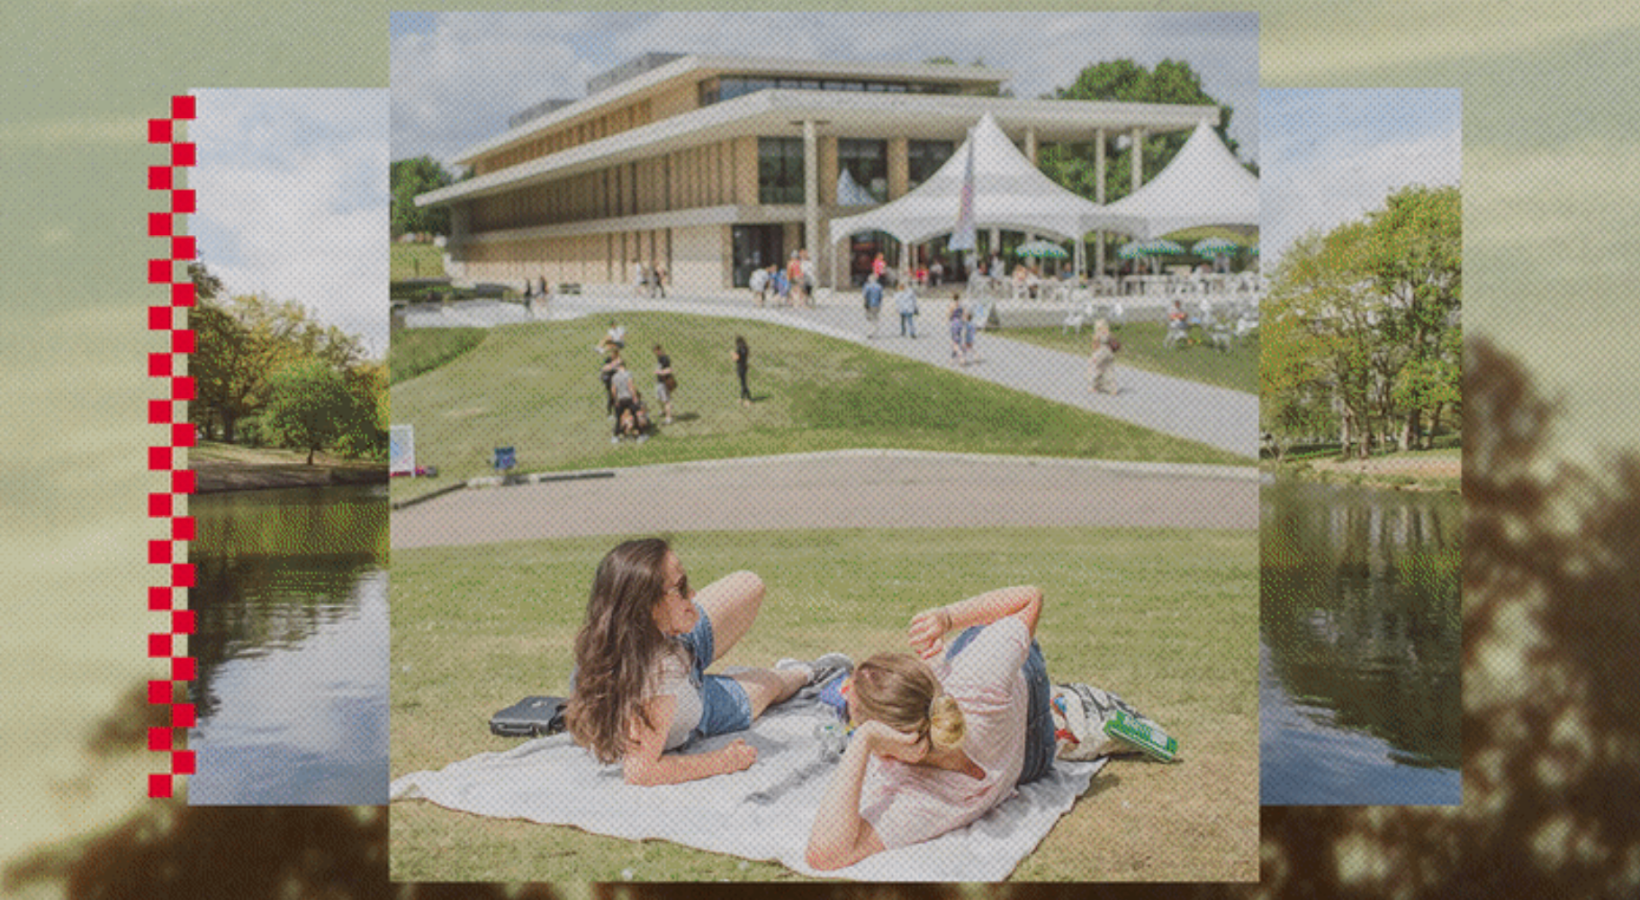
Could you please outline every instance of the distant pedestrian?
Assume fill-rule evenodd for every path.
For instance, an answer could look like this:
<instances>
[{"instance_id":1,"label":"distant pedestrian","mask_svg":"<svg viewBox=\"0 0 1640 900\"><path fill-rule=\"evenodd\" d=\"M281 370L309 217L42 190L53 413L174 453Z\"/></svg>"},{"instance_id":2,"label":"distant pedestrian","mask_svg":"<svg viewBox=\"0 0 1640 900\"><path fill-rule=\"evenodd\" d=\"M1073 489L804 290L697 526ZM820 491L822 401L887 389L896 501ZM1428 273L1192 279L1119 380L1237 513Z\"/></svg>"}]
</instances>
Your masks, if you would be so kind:
<instances>
[{"instance_id":1,"label":"distant pedestrian","mask_svg":"<svg viewBox=\"0 0 1640 900\"><path fill-rule=\"evenodd\" d=\"M940 259L936 257L929 266L928 271L928 275L930 282L930 286L935 287L941 286L944 274L944 268Z\"/></svg>"},{"instance_id":2,"label":"distant pedestrian","mask_svg":"<svg viewBox=\"0 0 1640 900\"><path fill-rule=\"evenodd\" d=\"M632 266L632 276L635 296L642 297L646 294L646 271L640 259L634 258Z\"/></svg>"},{"instance_id":3,"label":"distant pedestrian","mask_svg":"<svg viewBox=\"0 0 1640 900\"><path fill-rule=\"evenodd\" d=\"M803 281L802 262L798 251L793 251L786 269L786 273L789 289L789 303L794 306L806 305L803 296Z\"/></svg>"},{"instance_id":4,"label":"distant pedestrian","mask_svg":"<svg viewBox=\"0 0 1640 900\"><path fill-rule=\"evenodd\" d=\"M883 289L877 278L875 275L869 277L863 291L865 316L869 327L867 335L868 339L873 339L877 336L880 312L883 299Z\"/></svg>"},{"instance_id":5,"label":"distant pedestrian","mask_svg":"<svg viewBox=\"0 0 1640 900\"><path fill-rule=\"evenodd\" d=\"M612 443L618 444L624 429L636 435L639 434L636 425L639 408L639 394L630 373L618 359L616 368L612 376L610 389L614 404L615 422L612 435ZM623 421L628 416L632 417Z\"/></svg>"},{"instance_id":6,"label":"distant pedestrian","mask_svg":"<svg viewBox=\"0 0 1640 900\"><path fill-rule=\"evenodd\" d=\"M814 265L806 250L799 250L800 271L803 297L805 306L814 308L814 292L815 284Z\"/></svg>"},{"instance_id":7,"label":"distant pedestrian","mask_svg":"<svg viewBox=\"0 0 1640 900\"><path fill-rule=\"evenodd\" d=\"M963 340L964 349L968 362L974 362L978 361L975 351L975 342L977 327L972 310L965 310L963 316L964 333Z\"/></svg>"},{"instance_id":8,"label":"distant pedestrian","mask_svg":"<svg viewBox=\"0 0 1640 900\"><path fill-rule=\"evenodd\" d=\"M654 344L653 351L656 357L656 397L660 404L664 418L663 423L669 425L673 422L671 398L676 386L676 379L670 358L665 352L661 344Z\"/></svg>"},{"instance_id":9,"label":"distant pedestrian","mask_svg":"<svg viewBox=\"0 0 1640 900\"><path fill-rule=\"evenodd\" d=\"M1088 379L1090 392L1116 394L1118 390L1113 373L1115 354L1120 345L1113 339L1107 320L1099 319L1094 323L1092 342L1092 355L1090 359Z\"/></svg>"},{"instance_id":10,"label":"distant pedestrian","mask_svg":"<svg viewBox=\"0 0 1640 900\"><path fill-rule=\"evenodd\" d=\"M756 305L761 308L765 305L766 297L770 287L772 266L767 268L759 268L754 270L749 277L748 287L756 297Z\"/></svg>"},{"instance_id":11,"label":"distant pedestrian","mask_svg":"<svg viewBox=\"0 0 1640 900\"><path fill-rule=\"evenodd\" d=\"M953 294L948 311L948 326L949 334L952 344L952 359L962 365L966 366L968 361L964 345L964 329L963 310L960 304L960 298L959 294Z\"/></svg>"},{"instance_id":12,"label":"distant pedestrian","mask_svg":"<svg viewBox=\"0 0 1640 900\"><path fill-rule=\"evenodd\" d=\"M740 398L742 405L750 405L752 401L747 382L749 359L749 348L744 336L736 335L733 350L731 356L740 385Z\"/></svg>"},{"instance_id":13,"label":"distant pedestrian","mask_svg":"<svg viewBox=\"0 0 1640 900\"><path fill-rule=\"evenodd\" d=\"M901 322L901 336L916 339L915 316L919 313L915 292L910 284L906 283L896 295L896 303Z\"/></svg>"},{"instance_id":14,"label":"distant pedestrian","mask_svg":"<svg viewBox=\"0 0 1640 900\"><path fill-rule=\"evenodd\" d=\"M665 283L667 271L664 265L658 261L653 261L650 266L650 296L665 299Z\"/></svg>"},{"instance_id":15,"label":"distant pedestrian","mask_svg":"<svg viewBox=\"0 0 1640 900\"><path fill-rule=\"evenodd\" d=\"M874 257L872 264L871 274L879 279L879 283L883 283L886 272L886 263L884 254L879 252Z\"/></svg>"},{"instance_id":16,"label":"distant pedestrian","mask_svg":"<svg viewBox=\"0 0 1640 900\"><path fill-rule=\"evenodd\" d=\"M620 366L620 354L618 350L606 342L604 346L606 354L599 373L603 396L606 401L606 415L614 417L615 397L611 390L611 386L614 374Z\"/></svg>"}]
</instances>

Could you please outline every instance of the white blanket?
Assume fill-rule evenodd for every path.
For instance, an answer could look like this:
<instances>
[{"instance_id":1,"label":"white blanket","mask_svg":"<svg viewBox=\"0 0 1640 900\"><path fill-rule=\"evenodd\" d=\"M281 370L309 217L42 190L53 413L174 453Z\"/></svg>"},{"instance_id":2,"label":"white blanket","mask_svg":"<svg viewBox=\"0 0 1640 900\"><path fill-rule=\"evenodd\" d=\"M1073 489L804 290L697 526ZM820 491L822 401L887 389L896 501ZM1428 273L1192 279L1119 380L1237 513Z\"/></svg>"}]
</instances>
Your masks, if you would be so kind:
<instances>
[{"instance_id":1,"label":"white blanket","mask_svg":"<svg viewBox=\"0 0 1640 900\"><path fill-rule=\"evenodd\" d=\"M741 737L757 749L757 763L743 772L675 785L642 787L624 785L619 766L602 766L564 734L532 740L506 752L483 753L438 770L409 773L391 782L391 800L425 799L448 808L486 816L575 826L590 832L635 840L658 838L709 851L757 860L775 860L804 875L841 877L865 881L990 882L1004 880L1084 791L1105 760L1078 762L1056 761L1052 775L1026 786L971 825L919 845L887 851L835 872L819 872L805 865L804 848L823 793L839 758L826 752L815 734L816 725L835 721L834 714L815 701L791 701L767 712L749 731L703 741L691 752L708 751Z\"/></svg>"}]
</instances>

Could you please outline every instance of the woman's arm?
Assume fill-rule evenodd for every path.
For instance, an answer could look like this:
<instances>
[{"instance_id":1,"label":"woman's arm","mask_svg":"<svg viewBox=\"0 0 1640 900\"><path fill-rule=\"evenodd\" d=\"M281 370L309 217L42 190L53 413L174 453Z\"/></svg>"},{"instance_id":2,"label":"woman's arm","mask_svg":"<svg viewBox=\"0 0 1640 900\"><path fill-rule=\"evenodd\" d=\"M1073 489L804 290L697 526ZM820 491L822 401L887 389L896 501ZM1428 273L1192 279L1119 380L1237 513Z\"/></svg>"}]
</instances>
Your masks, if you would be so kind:
<instances>
[{"instance_id":1,"label":"woman's arm","mask_svg":"<svg viewBox=\"0 0 1640 900\"><path fill-rule=\"evenodd\" d=\"M626 783L645 786L680 783L738 771L748 768L756 759L756 750L740 739L716 751L700 754L667 754L663 752L666 737L676 710L677 699L669 694L660 694L647 701L646 709L652 726L646 728L640 718L634 722L623 762L623 776Z\"/></svg>"},{"instance_id":2,"label":"woman's arm","mask_svg":"<svg viewBox=\"0 0 1640 900\"><path fill-rule=\"evenodd\" d=\"M920 745L916 736L897 732L880 722L870 720L857 729L831 782L822 798L805 852L805 860L810 867L819 870L831 870L845 867L887 848L873 826L859 814L860 797L867 761L873 753L914 762L926 751L926 745Z\"/></svg>"},{"instance_id":3,"label":"woman's arm","mask_svg":"<svg viewBox=\"0 0 1640 900\"><path fill-rule=\"evenodd\" d=\"M923 659L933 658L944 650L943 636L950 631L978 625L987 625L1008 616L1017 616L1023 621L1032 637L1042 608L1042 591L1032 584L998 589L946 606L923 611L913 617L907 633L912 647Z\"/></svg>"}]
</instances>

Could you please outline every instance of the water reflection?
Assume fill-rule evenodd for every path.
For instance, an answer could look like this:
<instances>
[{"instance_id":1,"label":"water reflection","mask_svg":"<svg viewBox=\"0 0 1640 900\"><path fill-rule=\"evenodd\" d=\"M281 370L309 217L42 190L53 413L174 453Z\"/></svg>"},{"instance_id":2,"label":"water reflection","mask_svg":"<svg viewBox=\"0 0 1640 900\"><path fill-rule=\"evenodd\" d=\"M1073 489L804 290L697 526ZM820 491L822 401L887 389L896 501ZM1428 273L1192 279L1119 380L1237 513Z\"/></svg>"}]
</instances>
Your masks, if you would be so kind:
<instances>
[{"instance_id":1,"label":"water reflection","mask_svg":"<svg viewBox=\"0 0 1640 900\"><path fill-rule=\"evenodd\" d=\"M386 802L388 625L387 588L387 506L385 489L373 486L215 494L193 498L189 511L197 520L198 537L189 549L198 577L189 601L198 614L198 630L189 643L200 669L191 689L200 719L188 742L198 755L198 772L188 780L190 804L377 804Z\"/></svg>"},{"instance_id":2,"label":"water reflection","mask_svg":"<svg viewBox=\"0 0 1640 900\"><path fill-rule=\"evenodd\" d=\"M1459 577L1461 501L1452 495L1373 490L1277 480L1261 491L1261 797L1264 804L1454 804L1460 802L1461 715Z\"/></svg>"}]
</instances>

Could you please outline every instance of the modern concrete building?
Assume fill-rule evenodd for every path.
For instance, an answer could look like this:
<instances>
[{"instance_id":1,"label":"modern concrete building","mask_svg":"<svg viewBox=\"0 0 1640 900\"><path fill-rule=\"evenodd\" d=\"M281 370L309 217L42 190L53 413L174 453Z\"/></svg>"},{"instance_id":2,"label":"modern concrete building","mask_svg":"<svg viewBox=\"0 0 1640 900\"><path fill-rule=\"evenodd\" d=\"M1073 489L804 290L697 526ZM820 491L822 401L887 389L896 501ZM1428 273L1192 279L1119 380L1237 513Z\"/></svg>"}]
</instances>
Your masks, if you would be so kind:
<instances>
[{"instance_id":1,"label":"modern concrete building","mask_svg":"<svg viewBox=\"0 0 1640 900\"><path fill-rule=\"evenodd\" d=\"M855 184L879 203L897 199L936 171L988 110L1033 163L1041 144L1096 142L1102 186L1106 137L1190 129L1203 119L1218 120L1216 107L1021 99L995 96L1010 73L976 66L799 61L765 58L648 54L591 80L583 100L547 100L513 117L506 132L466 149L456 161L471 168L474 177L417 197L417 204L451 207L450 271L463 280L509 282L544 277L551 283L631 283L634 260L664 265L676 291L715 292L745 285L752 270L806 248L823 285L832 275L832 253L839 253L838 278L858 282L877 249L896 257L894 242L863 234L823 247L828 220L871 207L839 204L838 183L860 200ZM924 254L944 249L940 241L916 251Z\"/></svg>"}]
</instances>

